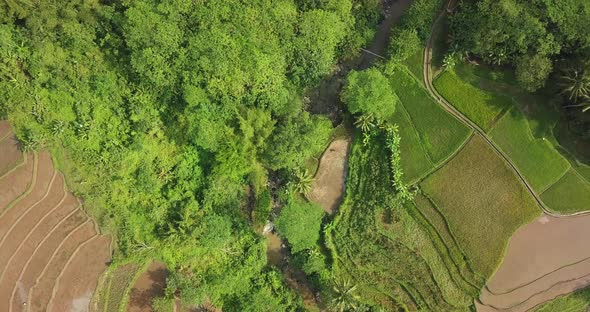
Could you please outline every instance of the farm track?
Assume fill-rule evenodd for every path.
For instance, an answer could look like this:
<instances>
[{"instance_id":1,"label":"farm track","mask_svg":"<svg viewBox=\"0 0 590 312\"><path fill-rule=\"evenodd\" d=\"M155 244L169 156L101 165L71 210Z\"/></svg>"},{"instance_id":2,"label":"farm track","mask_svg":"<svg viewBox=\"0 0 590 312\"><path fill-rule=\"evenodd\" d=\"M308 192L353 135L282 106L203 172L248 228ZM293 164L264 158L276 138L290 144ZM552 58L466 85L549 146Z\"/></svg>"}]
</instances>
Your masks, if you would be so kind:
<instances>
[{"instance_id":1,"label":"farm track","mask_svg":"<svg viewBox=\"0 0 590 312\"><path fill-rule=\"evenodd\" d=\"M111 255L110 236L100 235L97 225L83 212L79 201L72 193L68 192L63 175L55 170L50 153L44 152L23 154L18 148L18 144L7 122L0 120L0 148L3 152L0 158L0 251L0 311L5 312L48 311L48 307L54 311L87 311L89 302L100 274L105 270Z\"/></svg>"},{"instance_id":2,"label":"farm track","mask_svg":"<svg viewBox=\"0 0 590 312\"><path fill-rule=\"evenodd\" d=\"M502 311L527 311L547 301L590 285L590 258L585 258L576 262L563 265L558 268L530 281L503 292L494 292L490 290L489 284L485 286L475 303L477 310L481 312ZM427 90L440 106L483 138L486 143L507 163L522 182L545 214L551 217L566 219L574 217L581 217L590 215L590 211L583 211L571 214L561 214L551 211L544 203L512 161L491 139L486 132L459 111L438 93L433 84L432 70L431 66L432 58L433 34L440 21L454 4L456 0L449 0L445 9L439 15L433 25L424 51L423 66L423 79Z\"/></svg>"}]
</instances>

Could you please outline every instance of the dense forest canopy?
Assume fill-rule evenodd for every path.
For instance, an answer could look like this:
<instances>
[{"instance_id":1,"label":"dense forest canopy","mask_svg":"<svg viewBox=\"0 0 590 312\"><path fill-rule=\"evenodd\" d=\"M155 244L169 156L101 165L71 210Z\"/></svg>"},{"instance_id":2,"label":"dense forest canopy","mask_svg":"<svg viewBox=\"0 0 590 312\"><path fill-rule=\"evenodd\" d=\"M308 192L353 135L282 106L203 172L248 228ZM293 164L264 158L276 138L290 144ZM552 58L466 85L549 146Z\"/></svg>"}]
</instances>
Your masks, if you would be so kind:
<instances>
[{"instance_id":1,"label":"dense forest canopy","mask_svg":"<svg viewBox=\"0 0 590 312\"><path fill-rule=\"evenodd\" d=\"M308 158L324 150L333 125L324 117L303 111L302 94L330 72L337 59L352 58L372 36L380 15L380 2L375 0L183 1L107 1L85 0L59 1L17 1L0 1L0 116L11 121L25 149L51 148L76 192L84 198L87 207L108 231L116 234L118 258L157 256L176 270L170 282L170 291L181 290L186 301L198 303L207 298L217 306L237 310L264 306L269 311L292 309L300 305L294 295L281 284L281 276L267 269L263 242L250 225L249 202L258 202L256 219L266 221L269 211L268 175L271 171L281 192L287 191L286 183Z\"/></svg>"}]
</instances>

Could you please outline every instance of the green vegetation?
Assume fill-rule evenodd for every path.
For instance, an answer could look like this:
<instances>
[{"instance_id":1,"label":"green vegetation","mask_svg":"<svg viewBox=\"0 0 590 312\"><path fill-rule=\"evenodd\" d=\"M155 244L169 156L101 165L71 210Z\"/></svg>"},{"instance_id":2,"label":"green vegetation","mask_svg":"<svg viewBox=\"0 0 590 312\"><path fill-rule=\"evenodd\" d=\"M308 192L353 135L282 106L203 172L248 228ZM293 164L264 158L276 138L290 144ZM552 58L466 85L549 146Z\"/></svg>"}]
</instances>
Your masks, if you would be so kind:
<instances>
[{"instance_id":1,"label":"green vegetation","mask_svg":"<svg viewBox=\"0 0 590 312\"><path fill-rule=\"evenodd\" d=\"M450 310L467 310L472 303L471 297L467 295L454 283L429 236L400 204L392 189L390 167L382 159L389 157L384 144L385 138L383 134L371 136L369 144L363 144L358 136L353 145L349 161L349 169L346 199L328 233L335 253L334 273L337 280L350 280L357 286L356 291L361 302L370 305L378 304L389 310L404 308L411 310L420 309L439 311Z\"/></svg>"},{"instance_id":2,"label":"green vegetation","mask_svg":"<svg viewBox=\"0 0 590 312\"><path fill-rule=\"evenodd\" d=\"M489 133L494 141L511 160L535 191L540 195L546 193L551 195L540 196L549 209L561 213L569 213L586 210L588 206L587 180L579 177L584 175L586 166L582 164L572 155L560 146L553 134L555 127L561 126L556 119L555 110L542 106L547 104L542 94L529 94L520 88L513 86L515 77L508 70L495 70L463 63L458 65L454 71L446 71L435 81L438 91L443 90L441 81L447 77L453 77L452 81L445 83L450 88L459 85L466 85L477 93L486 94L493 98L500 99L512 98L511 102L506 102L503 106L507 111L495 123ZM477 100L478 96L472 95L464 98L472 99L469 103L467 116L474 120L475 112L492 112L499 106L487 101ZM568 188L560 187L561 183L555 183L565 175L568 170L572 170L571 178L566 180ZM557 189L561 190L562 194L568 194L568 202L557 200ZM453 100L452 104L460 103L461 100ZM547 188L555 186L550 193ZM539 103L543 105L536 106L531 103ZM526 111L526 116L521 112ZM490 113L489 118L494 114Z\"/></svg>"},{"instance_id":3,"label":"green vegetation","mask_svg":"<svg viewBox=\"0 0 590 312\"><path fill-rule=\"evenodd\" d=\"M579 312L585 312L590 306L590 289L586 288L564 296L555 299L541 305L533 310L535 312L551 312L556 311Z\"/></svg>"},{"instance_id":4,"label":"green vegetation","mask_svg":"<svg viewBox=\"0 0 590 312\"><path fill-rule=\"evenodd\" d=\"M531 131L525 118L517 108L513 108L499 121L497 125L490 133L493 139L510 158L536 191L540 193L560 178L569 169L569 163L553 147L550 142L544 139L537 139L533 137Z\"/></svg>"},{"instance_id":5,"label":"green vegetation","mask_svg":"<svg viewBox=\"0 0 590 312\"><path fill-rule=\"evenodd\" d=\"M588 210L590 206L590 184L588 181L584 180L576 170L572 168L567 171L558 181L541 194L541 199L552 209L561 213L575 213L575 212Z\"/></svg>"},{"instance_id":6,"label":"green vegetation","mask_svg":"<svg viewBox=\"0 0 590 312\"><path fill-rule=\"evenodd\" d=\"M465 115L485 131L488 131L499 117L501 113L512 105L512 99L504 95L485 91L462 80L456 73L451 70L447 70L437 77L433 84L439 93Z\"/></svg>"},{"instance_id":7,"label":"green vegetation","mask_svg":"<svg viewBox=\"0 0 590 312\"><path fill-rule=\"evenodd\" d=\"M418 81L401 66L395 66L389 74L391 84L400 99L402 105L416 129L422 143L433 163L438 164L453 154L462 143L466 140L470 133L469 129L463 125L457 120L442 109L428 94Z\"/></svg>"},{"instance_id":8,"label":"green vegetation","mask_svg":"<svg viewBox=\"0 0 590 312\"><path fill-rule=\"evenodd\" d=\"M456 237L458 243L472 263L475 271L487 278L492 274L500 262L506 245L509 238L518 227L530 221L539 215L541 211L531 195L508 166L487 144L480 136L474 136L466 146L451 160L447 164L421 183L422 189L440 209L448 222L450 230Z\"/></svg>"},{"instance_id":9,"label":"green vegetation","mask_svg":"<svg viewBox=\"0 0 590 312\"><path fill-rule=\"evenodd\" d=\"M515 78L521 88L530 92L541 91L545 99L549 99L550 105L560 108L556 113L565 117L561 122L567 123L570 130L569 135L588 142L590 138L590 122L586 113L590 107L589 94L582 90L590 90L590 37L586 31L590 26L590 2L575 0L551 1L489 0L461 1L456 12L451 20L450 38L453 51L492 65L510 65L515 69ZM547 105L545 100L536 105Z\"/></svg>"},{"instance_id":10,"label":"green vegetation","mask_svg":"<svg viewBox=\"0 0 590 312\"><path fill-rule=\"evenodd\" d=\"M84 200L85 208L116 241L113 264L104 275L95 299L98 312L124 310L130 285L142 265L158 258L170 270L165 296L153 302L155 311L172 311L177 295L185 306L208 304L227 311L303 311L313 299L326 309L340 311L473 311L473 300L498 265L510 234L540 213L533 198L503 159L478 136L445 110L429 94L423 85L423 46L444 0L414 0L394 29L388 47L388 60L359 71L353 59L371 39L382 13L382 0L177 1L0 1L0 117L11 121L24 150L49 149L74 192ZM445 70L434 83L439 93L493 137L551 209L561 212L581 211L590 206L590 169L577 156L585 150L590 120L580 115L590 104L590 18L590 5L578 1L460 0L457 12L436 35L434 67ZM304 199L312 187L318 159L332 138L354 131L343 204L333 216ZM260 233L269 220L288 246L283 271L268 265L266 240ZM499 70L463 63L465 55L474 61L510 66ZM329 110L314 95L330 93ZM556 116L551 103L564 106L566 116ZM304 287L318 300L296 293ZM557 124L560 143L552 135Z\"/></svg>"},{"instance_id":11,"label":"green vegetation","mask_svg":"<svg viewBox=\"0 0 590 312\"><path fill-rule=\"evenodd\" d=\"M320 233L320 229L324 212L320 207L296 198L292 198L283 208L276 222L276 227L280 234L288 241L292 251L296 253L303 250L313 248L318 242Z\"/></svg>"},{"instance_id":12,"label":"green vegetation","mask_svg":"<svg viewBox=\"0 0 590 312\"><path fill-rule=\"evenodd\" d=\"M84 199L86 209L100 222L103 230L116 236L115 263L157 258L166 263L175 278L170 294L177 290L189 304L198 304L208 297L214 306L229 310L257 309L260 304L280 310L298 309L300 303L279 277L268 277L264 241L256 233L268 217L274 196L268 185L277 185L280 193L293 178L292 171L303 167L307 159L323 152L332 130L332 123L325 117L304 111L303 94L331 72L336 61L353 57L370 40L380 16L380 2L375 0L305 1L283 0L271 3L264 1L130 1L117 2L68 0L58 2L0 1L0 57L0 115L9 119L26 149L47 148L51 150L74 192Z\"/></svg>"},{"instance_id":13,"label":"green vegetation","mask_svg":"<svg viewBox=\"0 0 590 312\"><path fill-rule=\"evenodd\" d=\"M121 311L126 310L128 301L127 297L132 286L137 276L143 272L142 267L146 266L132 263L127 264L120 264L110 268L103 276L102 280L99 284L97 293L93 299L93 311L100 312Z\"/></svg>"},{"instance_id":14,"label":"green vegetation","mask_svg":"<svg viewBox=\"0 0 590 312\"><path fill-rule=\"evenodd\" d=\"M410 120L408 115L404 108L400 105L399 109L397 110L392 119L392 123L398 125L400 136L402 140L400 143L400 152L401 156L400 165L404 173L403 181L409 184L413 184L419 180L422 176L431 170L434 166L422 144L416 129L414 127Z\"/></svg>"},{"instance_id":15,"label":"green vegetation","mask_svg":"<svg viewBox=\"0 0 590 312\"><path fill-rule=\"evenodd\" d=\"M396 95L392 90L386 77L377 68L371 68L361 72L353 71L347 76L347 83L342 92L342 101L347 105L348 109L351 113L363 114L371 116L381 121L390 119L395 111L398 100Z\"/></svg>"}]
</instances>

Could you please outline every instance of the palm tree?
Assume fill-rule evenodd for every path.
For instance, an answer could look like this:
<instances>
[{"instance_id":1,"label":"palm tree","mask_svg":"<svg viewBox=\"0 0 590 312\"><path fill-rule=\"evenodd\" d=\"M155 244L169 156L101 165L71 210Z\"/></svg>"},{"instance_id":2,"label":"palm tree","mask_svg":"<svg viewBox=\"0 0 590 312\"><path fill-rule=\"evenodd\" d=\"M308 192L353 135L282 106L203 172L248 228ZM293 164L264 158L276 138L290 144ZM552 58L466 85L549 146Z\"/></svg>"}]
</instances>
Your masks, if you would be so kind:
<instances>
[{"instance_id":1,"label":"palm tree","mask_svg":"<svg viewBox=\"0 0 590 312\"><path fill-rule=\"evenodd\" d=\"M364 114L359 117L358 118L355 122L354 125L361 129L362 131L366 133L370 131L375 125L375 119L372 113L368 113L370 114Z\"/></svg>"},{"instance_id":2,"label":"palm tree","mask_svg":"<svg viewBox=\"0 0 590 312\"><path fill-rule=\"evenodd\" d=\"M560 77L562 81L560 84L562 88L562 93L566 94L571 101L577 102L581 98L586 98L590 96L590 77L585 70L574 70L569 71L569 73Z\"/></svg>"},{"instance_id":3,"label":"palm tree","mask_svg":"<svg viewBox=\"0 0 590 312\"><path fill-rule=\"evenodd\" d=\"M334 292L334 297L332 300L333 310L341 312L352 310L356 310L358 307L358 297L355 293L357 285L352 285L349 280L345 280L340 282L337 282L333 288Z\"/></svg>"},{"instance_id":4,"label":"palm tree","mask_svg":"<svg viewBox=\"0 0 590 312\"><path fill-rule=\"evenodd\" d=\"M590 96L584 96L582 100L581 100L579 104L567 105L563 107L569 108L572 107L580 107L582 112L584 113L590 110Z\"/></svg>"},{"instance_id":5,"label":"palm tree","mask_svg":"<svg viewBox=\"0 0 590 312\"><path fill-rule=\"evenodd\" d=\"M303 170L297 169L299 170L295 170L294 174L296 179L294 187L295 187L295 191L299 193L306 194L310 192L312 188L312 186L314 179L308 171L309 170Z\"/></svg>"}]
</instances>

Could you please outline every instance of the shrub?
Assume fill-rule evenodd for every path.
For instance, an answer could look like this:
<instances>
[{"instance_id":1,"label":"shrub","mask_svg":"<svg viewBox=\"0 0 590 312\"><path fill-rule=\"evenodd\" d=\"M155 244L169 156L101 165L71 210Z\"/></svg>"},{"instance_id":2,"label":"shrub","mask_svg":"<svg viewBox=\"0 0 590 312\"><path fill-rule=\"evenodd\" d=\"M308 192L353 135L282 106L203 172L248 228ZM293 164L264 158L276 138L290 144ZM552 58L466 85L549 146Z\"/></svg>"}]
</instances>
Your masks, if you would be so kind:
<instances>
[{"instance_id":1,"label":"shrub","mask_svg":"<svg viewBox=\"0 0 590 312\"><path fill-rule=\"evenodd\" d=\"M380 121L387 120L392 117L395 111L396 105L399 101L398 97L393 91L387 78L376 68L371 68L364 71L352 71L348 76L346 85L342 93L342 100L347 105L350 112L354 113L367 114L372 115Z\"/></svg>"},{"instance_id":2,"label":"shrub","mask_svg":"<svg viewBox=\"0 0 590 312\"><path fill-rule=\"evenodd\" d=\"M320 230L322 219L324 214L323 210L319 207L303 200L294 198L284 207L276 221L276 227L281 236L286 238L294 253L306 249L314 247L319 239L320 235Z\"/></svg>"},{"instance_id":3,"label":"shrub","mask_svg":"<svg viewBox=\"0 0 590 312\"><path fill-rule=\"evenodd\" d=\"M391 55L393 60L401 62L404 61L417 52L420 48L422 44L417 32L415 29L402 29L395 32L390 42L389 49Z\"/></svg>"}]
</instances>

